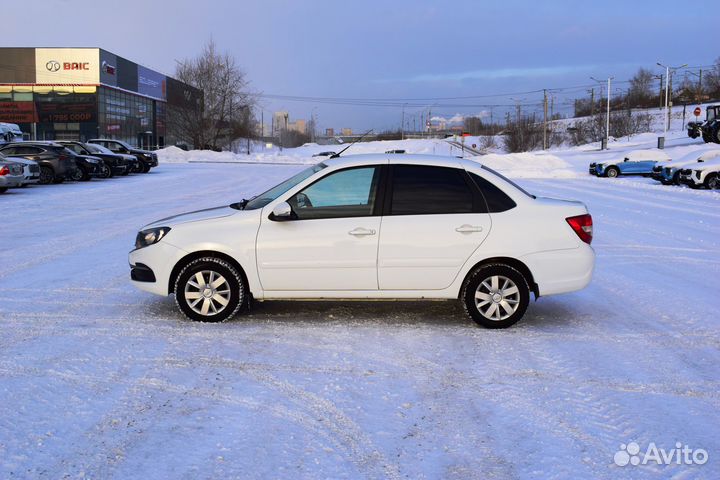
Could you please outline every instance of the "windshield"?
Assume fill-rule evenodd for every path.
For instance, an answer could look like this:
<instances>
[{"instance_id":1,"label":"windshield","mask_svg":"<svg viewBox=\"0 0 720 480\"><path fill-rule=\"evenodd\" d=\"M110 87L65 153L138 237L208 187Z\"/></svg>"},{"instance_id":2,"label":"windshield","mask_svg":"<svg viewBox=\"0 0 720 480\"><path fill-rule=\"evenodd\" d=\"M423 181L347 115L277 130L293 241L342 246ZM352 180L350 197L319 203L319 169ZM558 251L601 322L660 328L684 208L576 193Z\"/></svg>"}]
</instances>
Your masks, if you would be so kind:
<instances>
[{"instance_id":1,"label":"windshield","mask_svg":"<svg viewBox=\"0 0 720 480\"><path fill-rule=\"evenodd\" d=\"M716 112L714 107L709 107L707 110L707 121L712 121L715 117L716 116L715 114Z\"/></svg>"},{"instance_id":2,"label":"windshield","mask_svg":"<svg viewBox=\"0 0 720 480\"><path fill-rule=\"evenodd\" d=\"M519 190L526 195L534 199L536 196L531 194L525 190L513 181L496 171L482 164L481 168L488 171L504 180Z\"/></svg>"},{"instance_id":3,"label":"windshield","mask_svg":"<svg viewBox=\"0 0 720 480\"><path fill-rule=\"evenodd\" d=\"M327 167L327 165L321 162L300 172L292 177L261 194L255 197L246 204L244 208L246 210L250 210L262 208L289 190L314 174Z\"/></svg>"}]
</instances>

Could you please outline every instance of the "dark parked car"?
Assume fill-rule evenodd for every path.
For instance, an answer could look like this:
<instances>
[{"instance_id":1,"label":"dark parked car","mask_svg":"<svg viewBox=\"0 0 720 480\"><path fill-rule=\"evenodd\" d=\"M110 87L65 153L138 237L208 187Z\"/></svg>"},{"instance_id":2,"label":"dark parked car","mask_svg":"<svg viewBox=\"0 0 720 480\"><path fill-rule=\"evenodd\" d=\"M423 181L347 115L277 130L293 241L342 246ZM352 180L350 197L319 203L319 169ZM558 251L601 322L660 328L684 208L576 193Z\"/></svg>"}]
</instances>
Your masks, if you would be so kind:
<instances>
[{"instance_id":1,"label":"dark parked car","mask_svg":"<svg viewBox=\"0 0 720 480\"><path fill-rule=\"evenodd\" d=\"M150 151L136 148L131 146L124 142L119 140L105 139L90 139L88 143L101 145L109 149L114 153L127 154L135 155L140 162L141 172L144 173L148 173L152 167L158 167L158 159L156 154Z\"/></svg>"},{"instance_id":2,"label":"dark parked car","mask_svg":"<svg viewBox=\"0 0 720 480\"><path fill-rule=\"evenodd\" d=\"M70 179L75 173L77 169L74 157L70 151L60 144L52 142L23 142L19 143L11 143L1 146L0 150L4 155L23 158L36 161L40 168L40 184L61 183L66 179Z\"/></svg>"},{"instance_id":3,"label":"dark parked car","mask_svg":"<svg viewBox=\"0 0 720 480\"><path fill-rule=\"evenodd\" d=\"M312 155L312 157L331 157L334 155L336 155L336 152L332 151L325 151L323 152L317 153Z\"/></svg>"},{"instance_id":4,"label":"dark parked car","mask_svg":"<svg viewBox=\"0 0 720 480\"><path fill-rule=\"evenodd\" d=\"M90 156L100 158L103 163L100 167L99 177L104 178L109 178L117 174L121 175L128 171L131 165L127 160L125 155L113 153L105 148L95 144L85 144L81 142L73 141L59 141L59 143L64 145L78 155Z\"/></svg>"}]
</instances>

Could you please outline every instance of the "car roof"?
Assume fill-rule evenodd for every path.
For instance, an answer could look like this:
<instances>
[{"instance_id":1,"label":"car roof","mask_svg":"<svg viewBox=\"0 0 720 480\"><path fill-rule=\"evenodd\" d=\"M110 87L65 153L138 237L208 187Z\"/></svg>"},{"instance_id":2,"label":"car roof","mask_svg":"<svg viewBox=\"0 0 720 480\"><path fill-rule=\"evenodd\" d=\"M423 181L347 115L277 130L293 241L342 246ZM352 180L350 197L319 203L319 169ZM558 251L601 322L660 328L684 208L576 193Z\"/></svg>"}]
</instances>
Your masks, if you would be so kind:
<instances>
[{"instance_id":1,"label":"car roof","mask_svg":"<svg viewBox=\"0 0 720 480\"><path fill-rule=\"evenodd\" d=\"M57 142L53 141L25 141L21 142L11 142L6 145L13 146L41 146L60 147L64 147L63 145Z\"/></svg>"},{"instance_id":2,"label":"car roof","mask_svg":"<svg viewBox=\"0 0 720 480\"><path fill-rule=\"evenodd\" d=\"M406 154L399 156L396 154L381 154L360 154L346 155L328 159L323 161L327 166L336 168L357 165L363 165L375 163L402 164L410 164L440 166L459 168L463 168L463 159L457 157L423 154Z\"/></svg>"}]
</instances>

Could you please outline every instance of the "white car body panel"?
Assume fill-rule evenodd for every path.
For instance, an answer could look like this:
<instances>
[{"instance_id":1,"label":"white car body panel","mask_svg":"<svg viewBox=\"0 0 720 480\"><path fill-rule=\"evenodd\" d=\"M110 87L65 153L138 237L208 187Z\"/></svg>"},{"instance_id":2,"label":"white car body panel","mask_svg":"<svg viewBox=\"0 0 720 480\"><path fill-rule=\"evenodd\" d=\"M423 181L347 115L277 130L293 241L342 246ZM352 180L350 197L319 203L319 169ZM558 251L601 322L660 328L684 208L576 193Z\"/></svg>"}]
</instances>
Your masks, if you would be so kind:
<instances>
[{"instance_id":1,"label":"white car body panel","mask_svg":"<svg viewBox=\"0 0 720 480\"><path fill-rule=\"evenodd\" d=\"M511 259L525 263L533 278L531 288L543 296L583 289L591 279L595 257L593 249L579 238L566 221L567 217L586 214L587 210L583 203L541 198L534 199L471 160L423 155L350 155L325 161L328 166L303 181L259 210L212 209L164 219L147 226L167 226L172 229L159 243L130 252L130 265L141 263L150 267L156 275L156 283L132 281L139 289L162 295L173 292L169 282L173 269L183 257L200 252L218 252L235 260L243 269L251 292L256 299L345 298L418 298L441 299L458 298L466 276L478 263L492 259ZM388 216L282 221L268 219L275 207L321 177L343 168L388 163L430 165L463 168L489 180L515 201L516 207L504 212L494 213ZM374 230L376 234L357 236L348 234L355 228ZM476 227L476 231L460 232L454 230L462 226Z\"/></svg>"}]
</instances>

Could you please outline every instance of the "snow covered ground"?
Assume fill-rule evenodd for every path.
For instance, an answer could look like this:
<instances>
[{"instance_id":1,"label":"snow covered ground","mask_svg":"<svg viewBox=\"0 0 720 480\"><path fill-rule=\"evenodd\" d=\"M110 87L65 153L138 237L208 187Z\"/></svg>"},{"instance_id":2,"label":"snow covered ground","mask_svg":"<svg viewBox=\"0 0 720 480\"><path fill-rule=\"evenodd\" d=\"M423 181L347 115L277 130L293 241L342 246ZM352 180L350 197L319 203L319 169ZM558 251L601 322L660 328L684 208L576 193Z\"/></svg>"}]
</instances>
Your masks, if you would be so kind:
<instances>
[{"instance_id":1,"label":"snow covered ground","mask_svg":"<svg viewBox=\"0 0 720 480\"><path fill-rule=\"evenodd\" d=\"M720 318L717 314L720 266L720 193L661 186L646 178L596 179L585 174L588 162L619 155L631 148L648 148L654 137L612 144L609 153L580 148L529 154L514 163L510 157L486 158L535 194L584 200L594 217L597 269L592 284L582 292L538 300L518 326L501 332L478 329L454 302L280 302L256 304L249 314L220 325L191 323L178 314L173 300L138 292L128 284L127 254L139 226L179 212L224 204L252 195L303 167L297 165L176 163L165 162L150 174L83 183L13 190L1 196L0 331L0 478L482 478L720 478ZM705 465L615 465L612 459L622 444L635 441L644 450L651 442L669 451L678 443L709 452ZM252 162L310 163L308 146L305 152L249 158ZM677 136L666 151L675 159L691 149L712 148ZM194 160L215 160L214 154L190 152ZM411 141L394 148L431 148ZM354 152L390 147L367 144Z\"/></svg>"}]
</instances>

